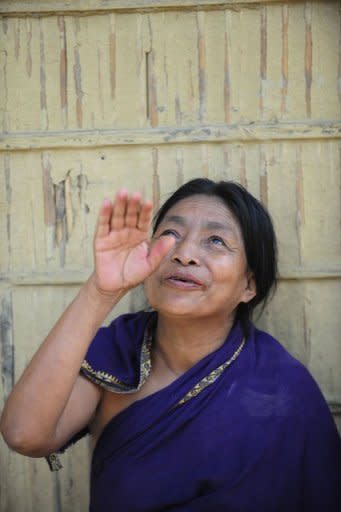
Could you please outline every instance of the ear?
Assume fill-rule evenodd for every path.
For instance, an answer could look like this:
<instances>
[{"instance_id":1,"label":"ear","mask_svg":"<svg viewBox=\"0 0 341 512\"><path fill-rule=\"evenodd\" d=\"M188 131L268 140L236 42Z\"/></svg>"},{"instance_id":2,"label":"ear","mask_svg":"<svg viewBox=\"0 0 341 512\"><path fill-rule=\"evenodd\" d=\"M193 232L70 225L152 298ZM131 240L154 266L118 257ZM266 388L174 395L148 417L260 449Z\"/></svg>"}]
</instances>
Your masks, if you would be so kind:
<instances>
[{"instance_id":1,"label":"ear","mask_svg":"<svg viewBox=\"0 0 341 512\"><path fill-rule=\"evenodd\" d=\"M247 303L253 299L256 296L257 292L256 285L253 273L252 272L248 272L246 278L246 285L243 293L240 302Z\"/></svg>"}]
</instances>

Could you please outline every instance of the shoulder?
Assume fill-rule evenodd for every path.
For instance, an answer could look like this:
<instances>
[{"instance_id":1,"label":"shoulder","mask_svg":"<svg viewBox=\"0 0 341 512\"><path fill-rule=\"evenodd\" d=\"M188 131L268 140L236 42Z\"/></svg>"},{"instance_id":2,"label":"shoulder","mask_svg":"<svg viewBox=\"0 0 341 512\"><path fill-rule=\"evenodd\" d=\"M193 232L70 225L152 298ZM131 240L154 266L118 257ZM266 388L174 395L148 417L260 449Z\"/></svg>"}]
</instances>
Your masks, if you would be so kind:
<instances>
[{"instance_id":1,"label":"shoulder","mask_svg":"<svg viewBox=\"0 0 341 512\"><path fill-rule=\"evenodd\" d=\"M264 375L275 384L271 411L272 424L279 425L274 416L281 416L280 439L289 439L285 457L292 462L292 474L299 474L302 493L302 509L311 511L330 510L338 510L340 499L341 453L341 440L334 420L323 394L314 378L306 367L289 353L278 341L268 334L255 329L254 338L255 367L257 375Z\"/></svg>"},{"instance_id":2,"label":"shoulder","mask_svg":"<svg viewBox=\"0 0 341 512\"><path fill-rule=\"evenodd\" d=\"M125 354L134 354L137 349L141 346L146 325L151 315L152 314L141 311L140 312L125 314L118 317L107 326L99 329L94 338L89 348L85 359L97 357L104 361L115 353L117 356Z\"/></svg>"},{"instance_id":3,"label":"shoulder","mask_svg":"<svg viewBox=\"0 0 341 512\"><path fill-rule=\"evenodd\" d=\"M131 313L122 315L116 318L109 326L100 328L89 347L81 367L82 374L94 382L112 391L121 392L128 392L139 384L140 378L140 371L141 361L143 357L148 358L146 343L146 328L148 324L154 317L154 313L142 311L135 313Z\"/></svg>"},{"instance_id":4,"label":"shoulder","mask_svg":"<svg viewBox=\"0 0 341 512\"><path fill-rule=\"evenodd\" d=\"M300 415L306 421L321 414L331 416L325 399L316 381L308 369L298 360L289 353L284 346L271 335L256 328L254 330L254 356L255 372L258 378L271 382L281 396L286 398L286 402L291 405L291 411L295 410L296 414Z\"/></svg>"}]
</instances>

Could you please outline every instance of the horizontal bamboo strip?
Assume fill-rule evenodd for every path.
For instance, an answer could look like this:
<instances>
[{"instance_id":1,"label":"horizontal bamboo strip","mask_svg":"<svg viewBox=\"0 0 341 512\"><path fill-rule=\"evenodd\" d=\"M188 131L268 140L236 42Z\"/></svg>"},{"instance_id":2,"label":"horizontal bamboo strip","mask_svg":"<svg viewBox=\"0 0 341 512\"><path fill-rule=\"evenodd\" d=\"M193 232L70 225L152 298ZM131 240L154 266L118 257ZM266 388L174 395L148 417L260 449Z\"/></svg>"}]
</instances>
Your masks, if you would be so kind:
<instances>
[{"instance_id":1,"label":"horizontal bamboo strip","mask_svg":"<svg viewBox=\"0 0 341 512\"><path fill-rule=\"evenodd\" d=\"M0 275L0 282L4 283L9 283L15 286L45 286L73 285L78 286L85 282L91 272L91 268L82 270L68 270L49 272L11 273ZM334 265L329 267L327 265L324 267L302 267L286 266L280 267L280 280L305 280L328 279L337 279L341 278L341 265Z\"/></svg>"},{"instance_id":2,"label":"horizontal bamboo strip","mask_svg":"<svg viewBox=\"0 0 341 512\"><path fill-rule=\"evenodd\" d=\"M300 122L288 123L255 123L231 125L224 124L218 125L189 126L180 128L168 127L145 129L79 130L51 132L11 132L0 137L0 151L40 150L44 149L63 148L67 149L129 145L153 145L179 143L210 142L249 142L289 140L297 140L336 139L341 138L341 121L339 122L321 122L304 123Z\"/></svg>"},{"instance_id":3,"label":"horizontal bamboo strip","mask_svg":"<svg viewBox=\"0 0 341 512\"><path fill-rule=\"evenodd\" d=\"M193 9L222 8L238 8L238 6L254 6L258 4L281 3L283 0L230 0L226 1L220 0L154 0L109 0L105 1L97 0L56 0L52 2L49 0L36 0L33 2L30 0L11 0L13 1L0 4L0 12L9 15L28 15L38 13L47 14L51 14L63 12L75 12L87 14L92 12L107 11L155 10L174 9L184 9L189 8Z\"/></svg>"}]
</instances>

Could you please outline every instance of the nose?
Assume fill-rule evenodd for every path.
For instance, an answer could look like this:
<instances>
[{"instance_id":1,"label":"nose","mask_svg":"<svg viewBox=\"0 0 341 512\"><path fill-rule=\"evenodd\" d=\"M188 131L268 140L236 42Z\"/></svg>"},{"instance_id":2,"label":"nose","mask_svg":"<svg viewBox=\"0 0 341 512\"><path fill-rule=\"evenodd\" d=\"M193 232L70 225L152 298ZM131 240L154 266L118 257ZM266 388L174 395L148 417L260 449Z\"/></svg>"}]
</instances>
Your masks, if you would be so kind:
<instances>
[{"instance_id":1,"label":"nose","mask_svg":"<svg viewBox=\"0 0 341 512\"><path fill-rule=\"evenodd\" d=\"M171 260L184 266L192 265L196 265L196 266L200 264L200 260L198 256L198 252L192 243L186 240L183 240L175 245L174 251Z\"/></svg>"}]
</instances>

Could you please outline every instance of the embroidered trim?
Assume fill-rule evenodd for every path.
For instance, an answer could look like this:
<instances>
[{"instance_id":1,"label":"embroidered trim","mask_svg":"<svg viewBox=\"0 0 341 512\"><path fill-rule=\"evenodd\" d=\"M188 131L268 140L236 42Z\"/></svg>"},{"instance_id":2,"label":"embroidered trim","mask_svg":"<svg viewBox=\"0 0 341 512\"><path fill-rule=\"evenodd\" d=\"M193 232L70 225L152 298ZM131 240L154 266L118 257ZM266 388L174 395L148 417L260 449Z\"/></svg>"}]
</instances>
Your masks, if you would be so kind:
<instances>
[{"instance_id":1,"label":"embroidered trim","mask_svg":"<svg viewBox=\"0 0 341 512\"><path fill-rule=\"evenodd\" d=\"M151 352L153 337L153 328L149 323L148 325L145 334L142 346L140 360L140 377L138 387L135 389L139 390L143 386L147 379L150 373L151 369Z\"/></svg>"},{"instance_id":2,"label":"embroidered trim","mask_svg":"<svg viewBox=\"0 0 341 512\"><path fill-rule=\"evenodd\" d=\"M215 369L211 371L208 375L199 381L175 406L179 406L185 403L192 398L196 396L207 387L214 383L219 377L225 369L229 367L237 358L242 350L245 344L245 337L238 348L230 358Z\"/></svg>"},{"instance_id":3,"label":"embroidered trim","mask_svg":"<svg viewBox=\"0 0 341 512\"><path fill-rule=\"evenodd\" d=\"M139 381L137 387L126 384L115 376L103 371L95 370L85 359L81 366L81 370L89 380L99 385L112 392L124 394L134 393L140 389L146 381L151 371L151 359L152 331L153 333L151 322L148 322L145 331L141 349L140 360L140 372Z\"/></svg>"},{"instance_id":4,"label":"embroidered trim","mask_svg":"<svg viewBox=\"0 0 341 512\"><path fill-rule=\"evenodd\" d=\"M85 360L84 360L81 366L82 372L91 380L96 383L105 387L114 388L121 392L126 390L130 390L132 388L120 380L115 376L105 372L96 370Z\"/></svg>"}]
</instances>

